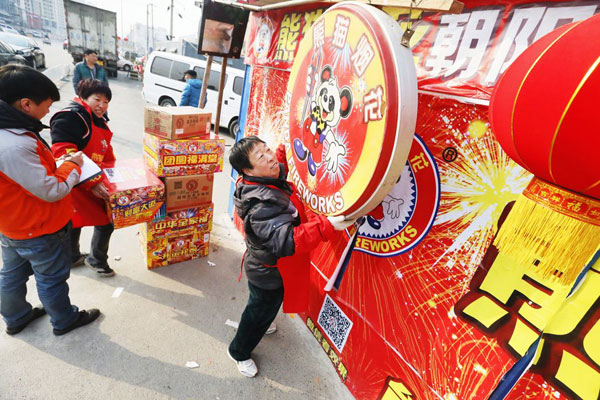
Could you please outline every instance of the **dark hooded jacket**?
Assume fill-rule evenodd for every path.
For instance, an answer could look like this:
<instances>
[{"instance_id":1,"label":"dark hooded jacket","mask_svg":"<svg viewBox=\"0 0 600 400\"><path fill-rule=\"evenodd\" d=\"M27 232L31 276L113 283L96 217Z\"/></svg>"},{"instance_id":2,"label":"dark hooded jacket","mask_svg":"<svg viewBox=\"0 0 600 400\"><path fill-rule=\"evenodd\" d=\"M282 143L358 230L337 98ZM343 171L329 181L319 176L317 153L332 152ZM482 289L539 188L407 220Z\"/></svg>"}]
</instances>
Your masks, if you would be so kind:
<instances>
[{"instance_id":1,"label":"dark hooded jacket","mask_svg":"<svg viewBox=\"0 0 600 400\"><path fill-rule=\"evenodd\" d=\"M272 290L282 287L282 280L278 269L271 267L276 265L279 258L293 255L295 251L295 245L293 235L293 229L300 224L298 212L290 200L292 189L285 179L284 169L282 165L280 179L251 177L247 176L238 182L234 197L234 202L238 216L243 220L247 250L243 262L244 267L249 281L260 288Z\"/></svg>"}]
</instances>

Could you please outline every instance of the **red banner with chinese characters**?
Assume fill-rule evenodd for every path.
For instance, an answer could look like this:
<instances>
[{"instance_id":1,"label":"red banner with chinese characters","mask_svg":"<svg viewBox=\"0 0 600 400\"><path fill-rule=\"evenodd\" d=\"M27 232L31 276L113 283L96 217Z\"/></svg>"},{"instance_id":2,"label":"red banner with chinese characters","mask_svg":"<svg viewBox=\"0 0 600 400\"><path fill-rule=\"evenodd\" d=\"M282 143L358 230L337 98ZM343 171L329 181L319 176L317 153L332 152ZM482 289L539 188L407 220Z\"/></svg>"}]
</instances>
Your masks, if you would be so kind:
<instances>
[{"instance_id":1,"label":"red banner with chinese characters","mask_svg":"<svg viewBox=\"0 0 600 400\"><path fill-rule=\"evenodd\" d=\"M532 3L526 0L508 1L464 1L466 7L462 14L443 14L413 10L409 17L409 9L386 7L381 8L398 21L404 29L411 26L415 33L410 42L416 65L420 89L488 100L492 89L503 71L534 41L562 25L590 17L599 11L598 1L577 1ZM248 49L245 62L252 65L290 70L299 44L307 30L326 8L313 8L285 9L251 14L248 27Z\"/></svg>"},{"instance_id":2,"label":"red banner with chinese characters","mask_svg":"<svg viewBox=\"0 0 600 400\"><path fill-rule=\"evenodd\" d=\"M348 267L343 271L339 288L327 293L322 290L334 270L351 233L341 234L335 241L321 245L312 254L310 309L304 317L306 324L353 395L359 399L437 399L450 400L487 398L498 388L503 377L539 339L539 345L531 366L508 395L508 399L598 399L600 392L600 262L590 265L584 279L576 290L516 268L509 270L502 268L502 258L491 244L499 226L511 210L512 204L530 182L532 176L508 158L490 132L486 107L433 96L426 90L486 100L501 72L535 39L557 26L598 13L600 2L524 3L481 2L466 2L466 9L459 15L424 14L416 27L412 42L421 90L416 134L399 182L359 229L357 242ZM296 38L301 37L310 9L299 11L284 10L259 14L260 18L272 16L272 41L262 46L265 55L258 61L250 50L248 60L253 66L245 135L259 135L272 146L290 141L287 133L290 104L286 92L292 59L276 59L279 28L287 14L290 18L283 26L300 30ZM401 22L407 13L385 10ZM287 51L295 53L296 47L289 45Z\"/></svg>"}]
</instances>

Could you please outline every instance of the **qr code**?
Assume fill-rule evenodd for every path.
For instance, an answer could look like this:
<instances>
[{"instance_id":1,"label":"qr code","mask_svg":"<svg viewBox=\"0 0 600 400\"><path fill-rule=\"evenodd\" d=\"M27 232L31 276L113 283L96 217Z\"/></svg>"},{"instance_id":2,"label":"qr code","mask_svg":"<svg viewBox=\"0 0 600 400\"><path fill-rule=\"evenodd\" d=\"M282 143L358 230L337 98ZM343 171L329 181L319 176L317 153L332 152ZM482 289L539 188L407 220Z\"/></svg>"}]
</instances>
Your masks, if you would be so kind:
<instances>
[{"instance_id":1,"label":"qr code","mask_svg":"<svg viewBox=\"0 0 600 400\"><path fill-rule=\"evenodd\" d=\"M323 329L326 334L339 352L341 352L346 342L354 322L352 322L332 299L327 294L318 317L318 323Z\"/></svg>"}]
</instances>

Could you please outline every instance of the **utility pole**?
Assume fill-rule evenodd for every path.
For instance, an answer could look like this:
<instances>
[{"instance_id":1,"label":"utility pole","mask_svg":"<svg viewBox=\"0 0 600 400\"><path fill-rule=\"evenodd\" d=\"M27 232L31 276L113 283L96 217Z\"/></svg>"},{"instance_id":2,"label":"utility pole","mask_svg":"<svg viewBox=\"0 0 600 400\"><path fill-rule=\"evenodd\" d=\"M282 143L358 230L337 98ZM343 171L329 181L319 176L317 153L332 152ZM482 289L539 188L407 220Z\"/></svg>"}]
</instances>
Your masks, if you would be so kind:
<instances>
[{"instance_id":1,"label":"utility pole","mask_svg":"<svg viewBox=\"0 0 600 400\"><path fill-rule=\"evenodd\" d=\"M152 46L153 50L156 48L155 41L154 19L154 6L152 2L151 5L152 9L151 16L151 25L152 41Z\"/></svg>"},{"instance_id":2,"label":"utility pole","mask_svg":"<svg viewBox=\"0 0 600 400\"><path fill-rule=\"evenodd\" d=\"M124 42L124 37L123 20L123 15L124 17L123 10L123 0L121 0L121 13L120 17L121 23L121 43L123 46Z\"/></svg>"},{"instance_id":3,"label":"utility pole","mask_svg":"<svg viewBox=\"0 0 600 400\"><path fill-rule=\"evenodd\" d=\"M171 4L170 9L171 12L170 17L170 40L173 40L173 22L174 4L174 0L171 0Z\"/></svg>"},{"instance_id":4,"label":"utility pole","mask_svg":"<svg viewBox=\"0 0 600 400\"><path fill-rule=\"evenodd\" d=\"M150 54L149 53L149 10L148 8L149 4L147 4L146 17L146 55Z\"/></svg>"},{"instance_id":5,"label":"utility pole","mask_svg":"<svg viewBox=\"0 0 600 400\"><path fill-rule=\"evenodd\" d=\"M154 22L153 24L154 18L153 19L154 4L152 3L148 3L146 7L147 8L146 17L146 34L146 54L150 54L150 44L152 44L152 48L154 51L155 46L154 39ZM152 13L150 18L149 16L150 12L148 7L152 7ZM150 33L148 32L151 32L151 41L150 38Z\"/></svg>"}]
</instances>

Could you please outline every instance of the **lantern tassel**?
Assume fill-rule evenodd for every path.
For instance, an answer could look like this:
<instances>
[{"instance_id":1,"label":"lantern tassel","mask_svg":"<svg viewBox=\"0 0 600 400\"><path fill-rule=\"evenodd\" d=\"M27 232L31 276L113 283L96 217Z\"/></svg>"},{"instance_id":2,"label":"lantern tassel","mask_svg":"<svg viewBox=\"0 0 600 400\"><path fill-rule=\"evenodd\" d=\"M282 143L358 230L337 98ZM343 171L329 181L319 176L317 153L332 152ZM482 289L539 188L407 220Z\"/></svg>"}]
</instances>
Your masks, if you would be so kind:
<instances>
[{"instance_id":1,"label":"lantern tassel","mask_svg":"<svg viewBox=\"0 0 600 400\"><path fill-rule=\"evenodd\" d=\"M499 252L509 256L517 263L521 265L528 265L543 277L556 279L562 284L572 284L586 264L597 251L600 243L600 226L594 224L587 220L575 217L571 214L564 213L556 207L551 207L539 201L527 191L517 199L514 206L501 227L494 241L495 246ZM587 202L600 203L598 200L587 198Z\"/></svg>"}]
</instances>

